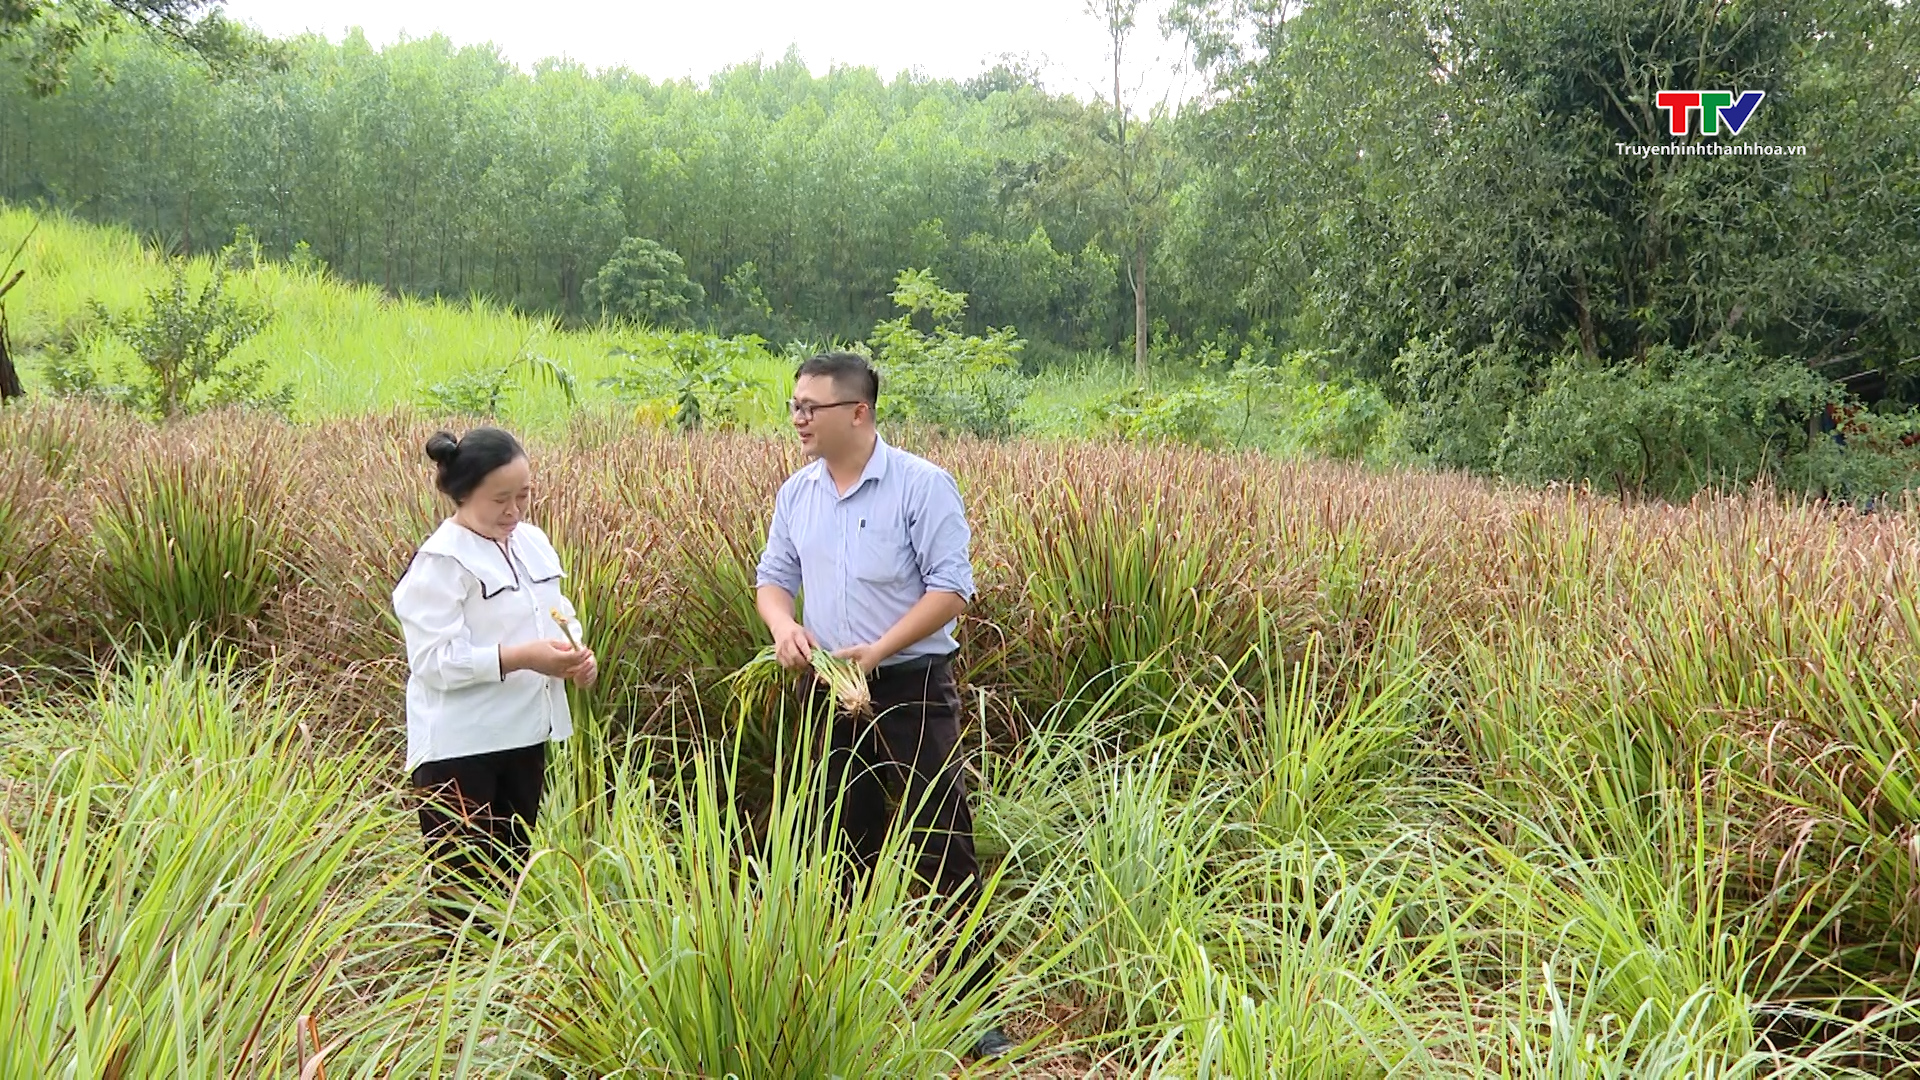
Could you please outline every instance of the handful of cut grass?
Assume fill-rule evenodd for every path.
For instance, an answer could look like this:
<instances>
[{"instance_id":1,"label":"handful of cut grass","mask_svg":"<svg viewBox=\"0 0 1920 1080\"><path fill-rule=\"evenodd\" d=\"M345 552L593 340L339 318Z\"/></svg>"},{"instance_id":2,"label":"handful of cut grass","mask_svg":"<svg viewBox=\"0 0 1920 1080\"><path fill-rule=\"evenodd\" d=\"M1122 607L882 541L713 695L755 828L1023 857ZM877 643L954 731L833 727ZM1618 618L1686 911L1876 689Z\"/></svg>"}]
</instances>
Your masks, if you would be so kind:
<instances>
[{"instance_id":1,"label":"handful of cut grass","mask_svg":"<svg viewBox=\"0 0 1920 1080\"><path fill-rule=\"evenodd\" d=\"M550 615L575 648L583 648L583 642L576 626L556 608L550 608Z\"/></svg>"},{"instance_id":2,"label":"handful of cut grass","mask_svg":"<svg viewBox=\"0 0 1920 1080\"><path fill-rule=\"evenodd\" d=\"M814 672L833 694L839 707L853 716L870 716L872 709L871 698L865 674L854 661L832 656L829 652L815 648L810 655L810 663ZM775 646L768 645L751 660L727 678L735 685L735 699L741 702L763 700L778 687L785 674L778 660Z\"/></svg>"}]
</instances>

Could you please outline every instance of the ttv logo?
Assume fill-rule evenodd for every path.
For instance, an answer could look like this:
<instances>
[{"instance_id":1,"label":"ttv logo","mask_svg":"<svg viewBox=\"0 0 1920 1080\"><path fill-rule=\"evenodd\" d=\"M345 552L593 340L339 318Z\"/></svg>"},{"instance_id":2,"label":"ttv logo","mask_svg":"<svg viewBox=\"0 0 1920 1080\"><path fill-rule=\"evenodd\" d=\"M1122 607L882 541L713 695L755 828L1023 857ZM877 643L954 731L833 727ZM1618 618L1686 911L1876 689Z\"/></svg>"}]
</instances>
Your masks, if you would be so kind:
<instances>
[{"instance_id":1,"label":"ttv logo","mask_svg":"<svg viewBox=\"0 0 1920 1080\"><path fill-rule=\"evenodd\" d=\"M1657 107L1669 112L1669 130L1672 135L1683 136L1689 133L1691 113L1698 109L1701 116L1701 135L1718 136L1724 123L1727 134L1738 135L1763 97L1765 91L1751 90L1737 95L1727 91L1661 91L1656 95Z\"/></svg>"}]
</instances>

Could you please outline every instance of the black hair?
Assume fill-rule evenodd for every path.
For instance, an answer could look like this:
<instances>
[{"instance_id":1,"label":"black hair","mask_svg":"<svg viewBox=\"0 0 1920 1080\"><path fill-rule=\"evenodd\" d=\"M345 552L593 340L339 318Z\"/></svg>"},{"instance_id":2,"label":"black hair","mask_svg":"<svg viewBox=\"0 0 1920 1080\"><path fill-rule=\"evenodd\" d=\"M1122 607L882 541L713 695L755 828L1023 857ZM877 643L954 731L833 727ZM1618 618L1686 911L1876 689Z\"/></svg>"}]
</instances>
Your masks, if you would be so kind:
<instances>
[{"instance_id":1,"label":"black hair","mask_svg":"<svg viewBox=\"0 0 1920 1080\"><path fill-rule=\"evenodd\" d=\"M526 456L521 444L509 433L499 428L490 426L473 429L458 439L449 432L439 430L426 441L425 452L437 465L436 486L457 504L462 503L494 470Z\"/></svg>"},{"instance_id":2,"label":"black hair","mask_svg":"<svg viewBox=\"0 0 1920 1080\"><path fill-rule=\"evenodd\" d=\"M805 360L796 368L795 379L805 376L824 376L830 378L842 392L850 393L872 407L876 407L879 393L879 375L867 358L859 354L845 351L831 351L820 353Z\"/></svg>"}]
</instances>

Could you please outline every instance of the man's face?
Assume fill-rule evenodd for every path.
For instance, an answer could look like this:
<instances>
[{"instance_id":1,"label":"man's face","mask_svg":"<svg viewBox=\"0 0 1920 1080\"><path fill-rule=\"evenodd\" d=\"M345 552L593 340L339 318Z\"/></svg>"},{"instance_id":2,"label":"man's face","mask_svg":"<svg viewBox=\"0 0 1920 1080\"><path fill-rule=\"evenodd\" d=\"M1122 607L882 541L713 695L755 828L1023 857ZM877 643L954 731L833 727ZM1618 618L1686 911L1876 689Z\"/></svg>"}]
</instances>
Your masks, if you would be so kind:
<instances>
[{"instance_id":1,"label":"man's face","mask_svg":"<svg viewBox=\"0 0 1920 1080\"><path fill-rule=\"evenodd\" d=\"M790 417L800 437L803 449L809 457L833 457L857 445L859 429L868 413L868 405L828 376L805 375L796 380Z\"/></svg>"}]
</instances>

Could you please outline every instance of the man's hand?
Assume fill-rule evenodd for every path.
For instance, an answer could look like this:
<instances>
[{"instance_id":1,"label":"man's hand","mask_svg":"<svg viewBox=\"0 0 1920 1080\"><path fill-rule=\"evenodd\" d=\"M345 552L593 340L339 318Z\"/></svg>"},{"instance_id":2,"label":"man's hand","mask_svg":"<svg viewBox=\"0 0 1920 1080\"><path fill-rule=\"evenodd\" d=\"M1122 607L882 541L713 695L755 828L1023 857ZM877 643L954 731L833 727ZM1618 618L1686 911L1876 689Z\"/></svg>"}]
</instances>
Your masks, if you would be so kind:
<instances>
[{"instance_id":1,"label":"man's hand","mask_svg":"<svg viewBox=\"0 0 1920 1080\"><path fill-rule=\"evenodd\" d=\"M812 635L799 623L793 622L775 633L776 656L781 665L788 670L800 670L809 667L812 651L819 646Z\"/></svg>"},{"instance_id":2,"label":"man's hand","mask_svg":"<svg viewBox=\"0 0 1920 1080\"><path fill-rule=\"evenodd\" d=\"M794 597L779 586L761 585L756 588L756 609L772 634L779 663L788 670L800 670L809 666L812 651L819 646L817 641L794 617Z\"/></svg>"},{"instance_id":3,"label":"man's hand","mask_svg":"<svg viewBox=\"0 0 1920 1080\"><path fill-rule=\"evenodd\" d=\"M832 653L835 657L854 661L866 674L871 675L879 665L913 643L922 640L961 613L967 605L966 600L956 594L943 591L927 591L890 630L877 641L842 648Z\"/></svg>"},{"instance_id":4,"label":"man's hand","mask_svg":"<svg viewBox=\"0 0 1920 1080\"><path fill-rule=\"evenodd\" d=\"M869 643L851 646L834 651L832 655L837 658L852 660L858 665L863 673L870 675L886 657L875 644Z\"/></svg>"}]
</instances>

